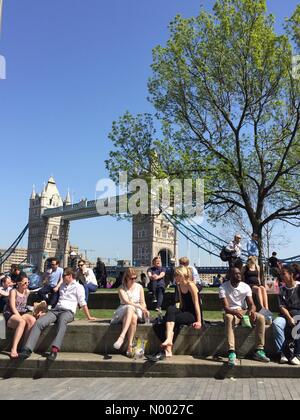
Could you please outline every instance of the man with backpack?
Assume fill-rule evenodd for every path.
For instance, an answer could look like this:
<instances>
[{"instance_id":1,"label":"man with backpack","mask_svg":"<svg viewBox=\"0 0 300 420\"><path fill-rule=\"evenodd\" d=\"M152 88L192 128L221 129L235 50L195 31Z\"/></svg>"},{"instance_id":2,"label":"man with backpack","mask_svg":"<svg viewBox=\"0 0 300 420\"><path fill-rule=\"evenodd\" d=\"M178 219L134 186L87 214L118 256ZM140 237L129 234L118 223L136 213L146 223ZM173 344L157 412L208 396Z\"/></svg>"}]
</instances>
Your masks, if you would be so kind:
<instances>
[{"instance_id":1,"label":"man with backpack","mask_svg":"<svg viewBox=\"0 0 300 420\"><path fill-rule=\"evenodd\" d=\"M223 261L227 261L230 269L234 267L239 267L237 268L241 269L243 265L243 263L241 259L242 251L242 247L241 242L242 238L240 234L236 234L233 241L230 242L227 246L223 248L221 252L220 257Z\"/></svg>"}]
</instances>

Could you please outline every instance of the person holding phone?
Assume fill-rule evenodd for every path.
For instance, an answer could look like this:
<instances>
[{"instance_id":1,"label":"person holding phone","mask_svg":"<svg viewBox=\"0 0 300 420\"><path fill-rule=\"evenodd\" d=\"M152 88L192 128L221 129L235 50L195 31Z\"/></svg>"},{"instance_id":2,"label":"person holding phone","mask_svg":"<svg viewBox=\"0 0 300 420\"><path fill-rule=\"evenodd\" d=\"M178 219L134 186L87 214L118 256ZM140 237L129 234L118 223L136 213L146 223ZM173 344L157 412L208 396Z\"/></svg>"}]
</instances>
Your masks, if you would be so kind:
<instances>
[{"instance_id":1,"label":"person holding phone","mask_svg":"<svg viewBox=\"0 0 300 420\"><path fill-rule=\"evenodd\" d=\"M86 261L82 260L81 259L78 263L78 269L76 274L76 278L79 283L84 287L85 293L86 302L88 302L90 293L94 293L96 292L98 288L98 284L96 278L96 277L92 269L86 267Z\"/></svg>"}]
</instances>

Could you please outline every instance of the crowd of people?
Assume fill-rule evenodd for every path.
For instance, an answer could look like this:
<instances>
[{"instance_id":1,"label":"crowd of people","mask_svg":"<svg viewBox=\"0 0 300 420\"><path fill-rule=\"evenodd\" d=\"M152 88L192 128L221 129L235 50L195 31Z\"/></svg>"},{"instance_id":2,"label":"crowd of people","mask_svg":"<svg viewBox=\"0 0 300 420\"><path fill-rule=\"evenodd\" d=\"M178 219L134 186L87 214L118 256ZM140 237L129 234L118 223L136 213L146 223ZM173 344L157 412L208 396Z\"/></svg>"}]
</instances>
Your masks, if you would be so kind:
<instances>
[{"instance_id":1,"label":"crowd of people","mask_svg":"<svg viewBox=\"0 0 300 420\"><path fill-rule=\"evenodd\" d=\"M45 282L39 290L30 291L28 277L16 266L12 267L10 275L1 276L0 301L7 327L15 331L10 354L11 359L27 359L35 351L40 335L45 328L54 323L58 326L56 336L47 355L48 360L54 361L61 349L68 324L73 321L78 307L82 309L89 321L97 321L91 316L88 306L89 294L95 292L99 286L94 271L87 267L85 260L79 260L77 270L71 268L61 269L58 260L54 258L51 263L51 268L46 272ZM248 245L248 261L244 265L241 260L241 235L236 235L234 239L226 248L229 266L228 274L219 289L219 298L223 308L223 312L228 351L228 363L232 366L236 365L237 356L235 338L235 327L240 324L247 328L255 328L256 341L253 359L265 363L271 362L265 353L266 321L270 313L267 292L261 277L261 266L257 252L257 240L254 234ZM173 270L175 293L175 303L167 308L164 317L153 324L154 331L161 343L161 350L156 354L147 356L152 362L172 357L174 342L182 326L186 325L200 331L204 326L203 309L201 298L201 282L197 269L191 265L188 258L184 257L179 260L179 266ZM298 335L298 318L300 314L300 267L296 264L289 266L282 266L274 253L270 261L270 268L281 283L279 298L279 317L273 321L274 340L280 363L289 363L300 366L300 339ZM150 312L146 302L144 288L138 281L138 272L133 268L128 268L120 279L118 289L120 304L111 321L112 325L121 324L121 333L114 345L115 350L121 351L126 348L125 354L130 358L134 357L134 339L138 323L150 323ZM166 270L162 265L160 256L153 259L152 265L147 272L148 286L154 307L161 315L164 305L166 282ZM39 302L32 307L28 307L28 297L32 292L38 292ZM252 295L257 297L258 311ZM18 351L22 340L22 349Z\"/></svg>"}]
</instances>

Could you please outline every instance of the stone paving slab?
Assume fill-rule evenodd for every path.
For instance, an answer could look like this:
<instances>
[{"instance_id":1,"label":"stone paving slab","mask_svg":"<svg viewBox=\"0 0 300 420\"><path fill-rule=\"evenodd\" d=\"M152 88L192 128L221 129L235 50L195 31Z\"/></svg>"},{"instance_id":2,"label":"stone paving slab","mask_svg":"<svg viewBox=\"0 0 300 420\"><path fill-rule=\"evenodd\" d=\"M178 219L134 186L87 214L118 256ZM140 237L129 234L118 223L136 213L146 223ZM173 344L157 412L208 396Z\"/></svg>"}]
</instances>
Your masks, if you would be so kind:
<instances>
[{"instance_id":1,"label":"stone paving slab","mask_svg":"<svg viewBox=\"0 0 300 420\"><path fill-rule=\"evenodd\" d=\"M177 379L163 378L158 380L154 378L110 378L88 379L84 378L78 379L74 378L62 379L43 379L35 380L18 378L14 379L0 380L0 400L13 400L17 399L26 400L106 400L115 402L120 400L131 401L147 400L154 401L162 400L172 402L187 400L210 400L214 401L221 400L300 400L300 379L270 379L266 378L256 379L226 379L222 381L209 378L181 378Z\"/></svg>"}]
</instances>

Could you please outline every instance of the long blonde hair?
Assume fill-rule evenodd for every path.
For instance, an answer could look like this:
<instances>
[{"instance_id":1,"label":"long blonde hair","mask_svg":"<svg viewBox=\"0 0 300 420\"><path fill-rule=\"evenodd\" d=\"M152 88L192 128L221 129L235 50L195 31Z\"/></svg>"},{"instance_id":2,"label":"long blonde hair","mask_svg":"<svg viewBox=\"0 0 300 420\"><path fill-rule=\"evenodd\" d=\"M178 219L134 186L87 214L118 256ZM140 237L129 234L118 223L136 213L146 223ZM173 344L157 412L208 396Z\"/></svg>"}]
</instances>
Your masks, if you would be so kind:
<instances>
[{"instance_id":1,"label":"long blonde hair","mask_svg":"<svg viewBox=\"0 0 300 420\"><path fill-rule=\"evenodd\" d=\"M247 263L247 267L250 269L251 266L255 266L255 268L259 269L259 266L257 257L253 256L250 256L248 259Z\"/></svg>"},{"instance_id":2,"label":"long blonde hair","mask_svg":"<svg viewBox=\"0 0 300 420\"><path fill-rule=\"evenodd\" d=\"M190 282L193 282L193 276L191 268L184 266L179 266L181 267L177 267L175 271L175 278L178 277L184 278L184 283L187 284Z\"/></svg>"},{"instance_id":3,"label":"long blonde hair","mask_svg":"<svg viewBox=\"0 0 300 420\"><path fill-rule=\"evenodd\" d=\"M136 273L135 269L131 268L128 268L124 274L122 281L122 286L127 289L128 289L128 280L133 277L137 277L137 273Z\"/></svg>"}]
</instances>

